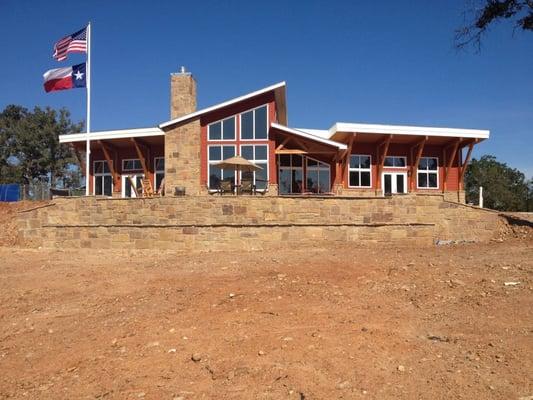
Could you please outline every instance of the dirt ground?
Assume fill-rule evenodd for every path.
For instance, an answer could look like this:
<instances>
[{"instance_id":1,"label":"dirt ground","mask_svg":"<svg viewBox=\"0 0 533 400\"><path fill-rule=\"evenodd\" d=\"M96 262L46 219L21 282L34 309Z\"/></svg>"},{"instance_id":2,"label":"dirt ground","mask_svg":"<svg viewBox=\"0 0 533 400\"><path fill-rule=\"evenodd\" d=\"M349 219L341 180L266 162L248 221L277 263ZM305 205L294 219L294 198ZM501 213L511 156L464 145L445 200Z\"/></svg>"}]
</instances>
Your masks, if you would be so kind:
<instances>
[{"instance_id":1,"label":"dirt ground","mask_svg":"<svg viewBox=\"0 0 533 400\"><path fill-rule=\"evenodd\" d=\"M238 251L196 254L146 251L52 251L0 247L0 399L436 399L530 399L533 393L533 237L478 244L417 247L364 248L358 247L296 249L271 253Z\"/></svg>"}]
</instances>

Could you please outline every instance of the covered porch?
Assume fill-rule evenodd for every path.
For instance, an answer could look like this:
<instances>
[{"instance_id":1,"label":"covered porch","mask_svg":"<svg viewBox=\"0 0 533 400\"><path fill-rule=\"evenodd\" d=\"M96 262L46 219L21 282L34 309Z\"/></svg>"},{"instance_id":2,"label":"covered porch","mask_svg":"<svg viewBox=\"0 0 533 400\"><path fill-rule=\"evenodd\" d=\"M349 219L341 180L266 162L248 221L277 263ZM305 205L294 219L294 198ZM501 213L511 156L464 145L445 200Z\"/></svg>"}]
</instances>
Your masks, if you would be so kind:
<instances>
[{"instance_id":1,"label":"covered porch","mask_svg":"<svg viewBox=\"0 0 533 400\"><path fill-rule=\"evenodd\" d=\"M164 149L164 132L157 128L149 128L145 129L139 129L93 132L88 135L84 133L65 135L60 136L60 143L67 143L71 145L82 169L82 174L86 175L87 136L89 136L90 155L89 170L89 194L97 196L120 197L129 198L158 194L162 194L164 187L165 166Z\"/></svg>"}]
</instances>

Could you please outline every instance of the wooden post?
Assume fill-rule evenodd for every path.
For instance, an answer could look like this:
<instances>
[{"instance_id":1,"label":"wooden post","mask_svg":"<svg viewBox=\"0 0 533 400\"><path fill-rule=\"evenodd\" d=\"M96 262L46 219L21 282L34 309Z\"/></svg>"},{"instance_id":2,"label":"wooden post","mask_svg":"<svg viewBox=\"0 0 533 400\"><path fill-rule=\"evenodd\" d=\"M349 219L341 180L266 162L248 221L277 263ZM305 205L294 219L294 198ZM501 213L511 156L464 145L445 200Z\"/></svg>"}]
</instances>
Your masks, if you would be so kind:
<instances>
[{"instance_id":1,"label":"wooden post","mask_svg":"<svg viewBox=\"0 0 533 400\"><path fill-rule=\"evenodd\" d=\"M349 141L348 148L345 154L342 167L342 181L343 187L346 187L345 183L345 179L348 168L349 160L350 157L352 152L353 145L355 141L357 134L358 133L353 133Z\"/></svg>"},{"instance_id":2,"label":"wooden post","mask_svg":"<svg viewBox=\"0 0 533 400\"><path fill-rule=\"evenodd\" d=\"M460 137L453 145L452 153L449 160L445 170L443 186L443 192L445 191L447 187L447 183L449 175L449 171L453 164L455 160L457 153L457 151L462 140ZM446 148L445 150L445 155L446 153Z\"/></svg>"},{"instance_id":3,"label":"wooden post","mask_svg":"<svg viewBox=\"0 0 533 400\"><path fill-rule=\"evenodd\" d=\"M459 180L460 186L459 184L460 189L464 189L464 175L469 161L471 156L474 145L475 142L469 144L469 148L466 156L462 166L461 168Z\"/></svg>"},{"instance_id":4,"label":"wooden post","mask_svg":"<svg viewBox=\"0 0 533 400\"><path fill-rule=\"evenodd\" d=\"M379 157L378 161L377 178L376 187L376 191L380 189L381 187L381 173L384 166L385 159L387 155L389 146L391 140L393 135L388 135L388 137L382 142L378 145L378 153ZM379 154L380 148L384 145L384 149L382 154Z\"/></svg>"}]
</instances>

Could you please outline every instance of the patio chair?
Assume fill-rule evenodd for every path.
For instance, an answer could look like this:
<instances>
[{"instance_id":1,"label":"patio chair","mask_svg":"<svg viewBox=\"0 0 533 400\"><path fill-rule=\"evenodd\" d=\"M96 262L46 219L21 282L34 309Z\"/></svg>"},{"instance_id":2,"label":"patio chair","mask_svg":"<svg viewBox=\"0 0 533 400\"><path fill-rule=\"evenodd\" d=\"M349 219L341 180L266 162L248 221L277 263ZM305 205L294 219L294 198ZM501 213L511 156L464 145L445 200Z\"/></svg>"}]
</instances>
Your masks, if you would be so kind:
<instances>
[{"instance_id":1,"label":"patio chair","mask_svg":"<svg viewBox=\"0 0 533 400\"><path fill-rule=\"evenodd\" d=\"M230 193L233 194L233 184L231 181L227 180L222 180L220 183L219 191L220 195L222 195L226 193Z\"/></svg>"},{"instance_id":2,"label":"patio chair","mask_svg":"<svg viewBox=\"0 0 533 400\"><path fill-rule=\"evenodd\" d=\"M256 190L256 188L253 182L253 179L249 179L243 178L245 179L241 179L241 184L239 192L242 194L247 193L252 194L250 195L255 194Z\"/></svg>"}]
</instances>

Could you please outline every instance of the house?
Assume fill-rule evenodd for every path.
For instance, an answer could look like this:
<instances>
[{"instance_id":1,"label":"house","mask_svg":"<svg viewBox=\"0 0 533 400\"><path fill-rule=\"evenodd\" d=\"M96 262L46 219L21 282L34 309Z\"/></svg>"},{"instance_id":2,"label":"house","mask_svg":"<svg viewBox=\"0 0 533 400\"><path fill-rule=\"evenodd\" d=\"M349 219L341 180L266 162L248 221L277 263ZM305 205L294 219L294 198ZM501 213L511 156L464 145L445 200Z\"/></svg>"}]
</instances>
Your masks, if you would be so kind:
<instances>
[{"instance_id":1,"label":"house","mask_svg":"<svg viewBox=\"0 0 533 400\"><path fill-rule=\"evenodd\" d=\"M142 191L142 182L158 191L164 178L166 195L173 195L178 187L188 195L204 195L216 193L222 182L228 181L237 187L246 173L246 179L253 179L257 192L270 196L330 195L361 197L409 193L442 193L451 200L464 201L463 178L474 145L489 138L489 131L485 130L367 124L336 122L327 130L293 128L288 126L285 81L200 110L196 110L196 83L191 73L183 70L171 75L170 119L156 127L95 132L90 132L90 192L96 196L135 197ZM235 155L240 155L261 167L259 171L239 174L232 170L218 168L214 164ZM87 135L81 133L60 136L60 142L72 144L78 155L85 151Z\"/></svg>"}]
</instances>

